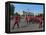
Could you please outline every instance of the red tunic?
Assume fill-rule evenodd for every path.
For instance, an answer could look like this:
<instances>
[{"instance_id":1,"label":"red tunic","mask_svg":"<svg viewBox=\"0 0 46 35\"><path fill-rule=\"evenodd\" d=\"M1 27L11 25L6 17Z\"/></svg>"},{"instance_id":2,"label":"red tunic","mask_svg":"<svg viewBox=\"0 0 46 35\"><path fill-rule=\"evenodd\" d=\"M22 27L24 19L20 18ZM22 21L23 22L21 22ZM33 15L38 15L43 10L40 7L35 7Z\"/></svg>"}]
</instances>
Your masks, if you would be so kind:
<instances>
[{"instance_id":1,"label":"red tunic","mask_svg":"<svg viewBox=\"0 0 46 35\"><path fill-rule=\"evenodd\" d=\"M27 22L28 21L30 20L30 16L26 16L25 18Z\"/></svg>"},{"instance_id":2,"label":"red tunic","mask_svg":"<svg viewBox=\"0 0 46 35\"><path fill-rule=\"evenodd\" d=\"M15 22L18 23L19 21L19 16L15 16Z\"/></svg>"}]
</instances>

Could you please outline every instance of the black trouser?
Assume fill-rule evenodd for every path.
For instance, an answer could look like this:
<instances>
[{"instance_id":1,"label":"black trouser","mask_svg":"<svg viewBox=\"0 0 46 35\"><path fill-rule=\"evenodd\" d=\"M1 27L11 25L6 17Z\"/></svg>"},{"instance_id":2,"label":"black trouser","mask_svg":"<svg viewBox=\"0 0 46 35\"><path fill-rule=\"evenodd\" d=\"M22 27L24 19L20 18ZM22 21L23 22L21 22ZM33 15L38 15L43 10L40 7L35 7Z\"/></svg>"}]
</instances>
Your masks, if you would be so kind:
<instances>
[{"instance_id":1,"label":"black trouser","mask_svg":"<svg viewBox=\"0 0 46 35\"><path fill-rule=\"evenodd\" d=\"M13 26L13 30L15 26L17 24L18 29L19 27L19 23L18 22L16 23L16 21L14 25Z\"/></svg>"},{"instance_id":2,"label":"black trouser","mask_svg":"<svg viewBox=\"0 0 46 35\"><path fill-rule=\"evenodd\" d=\"M42 21L39 25L39 28L42 28Z\"/></svg>"}]
</instances>

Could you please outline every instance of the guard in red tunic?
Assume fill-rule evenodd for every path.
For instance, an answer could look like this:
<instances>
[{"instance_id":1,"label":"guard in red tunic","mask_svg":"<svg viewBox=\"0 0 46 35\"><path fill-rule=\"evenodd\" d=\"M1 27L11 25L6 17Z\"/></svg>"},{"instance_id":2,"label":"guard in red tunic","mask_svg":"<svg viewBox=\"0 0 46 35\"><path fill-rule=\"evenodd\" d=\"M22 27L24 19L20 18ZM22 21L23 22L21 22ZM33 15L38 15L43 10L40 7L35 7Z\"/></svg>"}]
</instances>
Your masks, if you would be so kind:
<instances>
[{"instance_id":1,"label":"guard in red tunic","mask_svg":"<svg viewBox=\"0 0 46 35\"><path fill-rule=\"evenodd\" d=\"M18 15L16 15L15 18L15 24L13 26L13 30L15 26L17 24L18 29L19 27L20 16Z\"/></svg>"},{"instance_id":2,"label":"guard in red tunic","mask_svg":"<svg viewBox=\"0 0 46 35\"><path fill-rule=\"evenodd\" d=\"M26 14L25 19L27 23L28 25L30 21L30 16L29 15L27 16Z\"/></svg>"}]
</instances>

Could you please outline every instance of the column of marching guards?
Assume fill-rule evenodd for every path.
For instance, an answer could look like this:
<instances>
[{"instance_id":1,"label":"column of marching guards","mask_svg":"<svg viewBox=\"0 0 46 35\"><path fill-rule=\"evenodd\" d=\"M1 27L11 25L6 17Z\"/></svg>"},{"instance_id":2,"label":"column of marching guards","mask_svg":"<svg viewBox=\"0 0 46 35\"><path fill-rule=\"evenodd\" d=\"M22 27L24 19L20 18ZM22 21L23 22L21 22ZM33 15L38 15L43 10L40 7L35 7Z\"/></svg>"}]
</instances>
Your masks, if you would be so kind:
<instances>
[{"instance_id":1,"label":"column of marching guards","mask_svg":"<svg viewBox=\"0 0 46 35\"><path fill-rule=\"evenodd\" d=\"M44 19L44 17L42 16L34 16L26 15L24 18L26 23L29 24L30 24L31 21L34 25L34 23L38 23L39 24L39 28L42 28L43 24L42 26ZM20 28L19 26L20 18L21 20L20 15L15 15L17 16L13 16L12 19L14 19L15 17L15 22L12 28L13 30L14 28L17 23L17 27Z\"/></svg>"}]
</instances>

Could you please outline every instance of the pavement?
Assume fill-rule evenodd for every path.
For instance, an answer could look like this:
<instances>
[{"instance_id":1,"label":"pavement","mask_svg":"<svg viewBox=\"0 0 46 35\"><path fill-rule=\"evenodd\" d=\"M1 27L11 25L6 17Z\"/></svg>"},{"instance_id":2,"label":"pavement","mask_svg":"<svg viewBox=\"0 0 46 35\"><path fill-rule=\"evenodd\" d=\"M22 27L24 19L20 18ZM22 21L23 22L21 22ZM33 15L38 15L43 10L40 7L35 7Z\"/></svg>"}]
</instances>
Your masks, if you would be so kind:
<instances>
[{"instance_id":1,"label":"pavement","mask_svg":"<svg viewBox=\"0 0 46 35\"><path fill-rule=\"evenodd\" d=\"M30 24L27 24L24 19L20 19L19 25L20 29L19 27L18 29L16 24L14 29L12 29L12 28L15 22L15 19L14 19L10 21L10 31L12 32L23 31L30 31L39 30L43 30L43 26L42 28L39 28L39 24L30 22Z\"/></svg>"}]
</instances>

